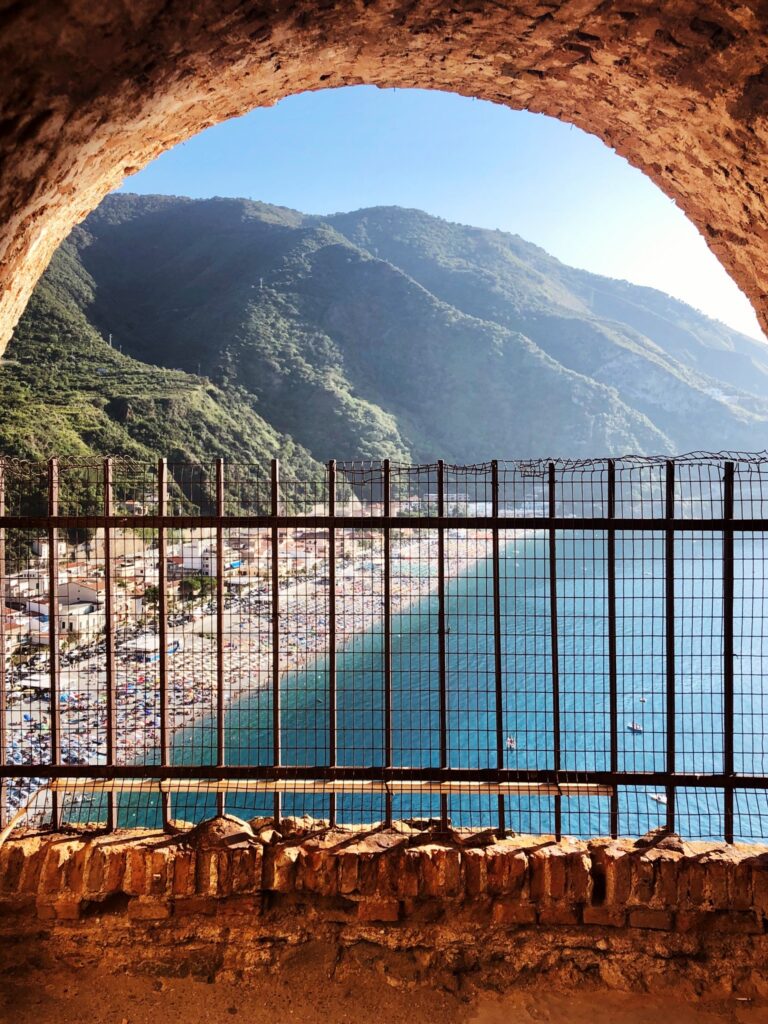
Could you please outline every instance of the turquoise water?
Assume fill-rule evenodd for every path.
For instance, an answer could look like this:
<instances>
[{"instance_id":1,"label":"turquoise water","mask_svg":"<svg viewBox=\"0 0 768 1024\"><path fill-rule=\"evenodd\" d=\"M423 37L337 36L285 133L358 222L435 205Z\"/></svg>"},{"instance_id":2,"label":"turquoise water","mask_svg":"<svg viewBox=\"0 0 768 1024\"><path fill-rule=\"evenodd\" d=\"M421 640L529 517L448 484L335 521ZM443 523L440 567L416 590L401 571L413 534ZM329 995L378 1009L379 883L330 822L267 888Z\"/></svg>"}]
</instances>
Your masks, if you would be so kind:
<instances>
[{"instance_id":1,"label":"turquoise water","mask_svg":"<svg viewBox=\"0 0 768 1024\"><path fill-rule=\"evenodd\" d=\"M561 764L564 769L609 769L609 720L606 538L602 534L558 534L556 574L560 692ZM664 770L666 763L666 719L664 539L662 535L618 534L617 543L618 768L633 771ZM553 715L548 548L545 536L513 541L502 549L501 589L504 759L508 768L553 767ZM722 576L720 539L694 534L678 537L675 550L676 769L703 773L723 770ZM448 765L455 767L496 767L492 567L485 558L446 584ZM439 677L437 597L433 594L392 619L393 765L439 765ZM763 691L766 624L762 566L763 536L735 539L735 645L736 771L754 774L768 773L768 756L763 748L768 702ZM380 624L360 635L337 656L337 764L378 766L384 763L382 636ZM328 765L328 662L320 660L285 676L282 685L282 762L291 765ZM228 764L270 764L272 759L271 692L259 690L227 711ZM712 789L677 790L675 808L678 831L692 838L722 836L722 796ZM620 789L620 832L639 835L665 821L666 808L651 798L657 787ZM580 797L562 800L563 832L576 835L606 834L609 830L609 799ZM554 801L550 798L507 798L507 826L517 832L552 832ZM742 839L757 839L768 834L763 797L753 792L736 795L736 831ZM497 798L458 796L450 799L449 812L454 824L496 825ZM212 723L203 723L177 736L174 755L176 763L201 764L214 744ZM383 797L337 796L339 821L374 821L384 817ZM438 815L439 798L397 795L392 803L395 817ZM175 796L174 816L193 820L214 812L213 798ZM328 816L328 798L284 796L284 813ZM227 810L246 816L271 812L273 798L250 795L227 799ZM152 805L124 807L122 818L149 823L158 810ZM643 732L629 731L629 722L637 723Z\"/></svg>"}]
</instances>

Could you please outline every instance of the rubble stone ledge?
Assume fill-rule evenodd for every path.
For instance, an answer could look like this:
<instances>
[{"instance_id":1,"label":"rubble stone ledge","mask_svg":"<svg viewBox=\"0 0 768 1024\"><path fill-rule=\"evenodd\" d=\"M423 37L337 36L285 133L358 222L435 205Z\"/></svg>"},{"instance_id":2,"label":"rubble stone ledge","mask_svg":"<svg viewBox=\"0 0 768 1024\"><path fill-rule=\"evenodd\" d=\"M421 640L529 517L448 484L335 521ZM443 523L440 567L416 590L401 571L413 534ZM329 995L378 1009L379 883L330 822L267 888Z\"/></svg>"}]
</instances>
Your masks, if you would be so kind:
<instances>
[{"instance_id":1,"label":"rubble stone ledge","mask_svg":"<svg viewBox=\"0 0 768 1024\"><path fill-rule=\"evenodd\" d=\"M555 841L549 836L497 839L489 833L455 832L443 837L402 822L389 829L333 829L310 819L285 819L277 830L267 818L248 823L227 815L175 836L153 831L29 833L10 839L0 850L0 970L16 969L48 958L139 971L241 978L251 971L278 969L287 952L308 943L329 945L339 960L372 946L392 985L474 975L501 985L537 971L574 984L582 978L621 989L685 984L690 992L768 996L768 848L683 842L677 836L661 833L638 840Z\"/></svg>"}]
</instances>

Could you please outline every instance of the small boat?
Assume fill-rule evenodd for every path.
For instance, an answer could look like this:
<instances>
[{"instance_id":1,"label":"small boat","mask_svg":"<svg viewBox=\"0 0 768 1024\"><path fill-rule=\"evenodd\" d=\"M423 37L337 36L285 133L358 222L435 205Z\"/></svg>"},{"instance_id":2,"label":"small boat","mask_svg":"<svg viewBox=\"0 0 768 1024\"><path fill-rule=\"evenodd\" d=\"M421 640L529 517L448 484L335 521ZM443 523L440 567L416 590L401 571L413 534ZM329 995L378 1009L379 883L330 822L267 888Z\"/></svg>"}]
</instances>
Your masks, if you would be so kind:
<instances>
[{"instance_id":1,"label":"small boat","mask_svg":"<svg viewBox=\"0 0 768 1024\"><path fill-rule=\"evenodd\" d=\"M509 750L516 750L517 744L515 737L511 736L506 736L506 748Z\"/></svg>"},{"instance_id":2,"label":"small boat","mask_svg":"<svg viewBox=\"0 0 768 1024\"><path fill-rule=\"evenodd\" d=\"M647 698L645 696L641 696L638 700L642 703L646 703L647 702Z\"/></svg>"},{"instance_id":3,"label":"small boat","mask_svg":"<svg viewBox=\"0 0 768 1024\"><path fill-rule=\"evenodd\" d=\"M667 797L665 794L655 793L650 794L650 799L660 804L665 805L667 804Z\"/></svg>"},{"instance_id":4,"label":"small boat","mask_svg":"<svg viewBox=\"0 0 768 1024\"><path fill-rule=\"evenodd\" d=\"M643 728L639 723L635 722L630 722L627 726L628 730L634 733L643 733Z\"/></svg>"}]
</instances>

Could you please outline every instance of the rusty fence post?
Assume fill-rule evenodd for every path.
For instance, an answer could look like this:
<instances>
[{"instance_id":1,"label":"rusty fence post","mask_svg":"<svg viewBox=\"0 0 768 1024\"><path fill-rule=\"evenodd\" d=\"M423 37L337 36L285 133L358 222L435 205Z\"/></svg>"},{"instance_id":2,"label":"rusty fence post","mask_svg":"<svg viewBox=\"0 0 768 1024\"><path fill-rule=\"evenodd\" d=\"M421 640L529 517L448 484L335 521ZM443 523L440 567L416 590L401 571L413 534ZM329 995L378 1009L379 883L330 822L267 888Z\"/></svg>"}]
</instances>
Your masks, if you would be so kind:
<instances>
[{"instance_id":1,"label":"rusty fence post","mask_svg":"<svg viewBox=\"0 0 768 1024\"><path fill-rule=\"evenodd\" d=\"M723 726L723 772L727 782L724 791L724 839L729 844L734 842L734 791L732 785L734 770L734 536L732 523L734 516L734 463L728 460L724 466L723 516L724 520L722 547L723 575Z\"/></svg>"},{"instance_id":2,"label":"rusty fence post","mask_svg":"<svg viewBox=\"0 0 768 1024\"><path fill-rule=\"evenodd\" d=\"M561 765L560 681L559 660L557 574L557 550L556 529L550 525L548 537L549 590L550 612L550 634L551 654L550 659L552 683L553 757L553 766L556 773L560 773ZM556 468L554 462L549 462L548 467L548 511L550 519L556 519ZM554 830L557 841L562 837L562 799L559 795L554 797Z\"/></svg>"},{"instance_id":3,"label":"rusty fence post","mask_svg":"<svg viewBox=\"0 0 768 1024\"><path fill-rule=\"evenodd\" d=\"M271 600L271 638L272 646L271 669L272 699L273 765L278 769L281 763L281 705L280 682L280 609L279 586L279 545L278 522L280 498L280 471L279 460L272 458L270 470L270 504L271 526L270 540ZM281 794L275 791L273 805L273 814L277 828L281 818Z\"/></svg>"},{"instance_id":4,"label":"rusty fence post","mask_svg":"<svg viewBox=\"0 0 768 1024\"><path fill-rule=\"evenodd\" d=\"M115 640L114 575L111 517L114 511L113 464L109 457L103 461L104 517L105 608L106 682L106 760L108 766L114 767L116 760L116 749ZM112 788L107 795L107 830L113 831L117 824L117 794Z\"/></svg>"},{"instance_id":5,"label":"rusty fence post","mask_svg":"<svg viewBox=\"0 0 768 1024\"><path fill-rule=\"evenodd\" d=\"M667 521L665 532L665 655L666 677L666 772L669 780L666 786L667 809L666 816L666 827L673 832L675 827L675 787L673 781L676 765L676 668L675 645L675 536L673 523L675 507L675 462L667 459L665 471L665 517Z\"/></svg>"}]
</instances>

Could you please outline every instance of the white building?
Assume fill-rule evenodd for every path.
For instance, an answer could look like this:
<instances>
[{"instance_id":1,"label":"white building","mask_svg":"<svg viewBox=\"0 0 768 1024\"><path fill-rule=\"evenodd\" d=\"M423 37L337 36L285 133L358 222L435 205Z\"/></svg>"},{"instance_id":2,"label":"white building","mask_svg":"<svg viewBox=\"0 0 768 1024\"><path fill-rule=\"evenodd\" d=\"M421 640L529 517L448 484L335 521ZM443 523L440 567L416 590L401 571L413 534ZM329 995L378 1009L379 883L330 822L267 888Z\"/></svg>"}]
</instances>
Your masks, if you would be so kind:
<instances>
[{"instance_id":1,"label":"white building","mask_svg":"<svg viewBox=\"0 0 768 1024\"><path fill-rule=\"evenodd\" d=\"M80 603L87 603L97 605L103 604L106 586L104 580L86 579L74 579L59 585L58 592L60 604L69 605Z\"/></svg>"},{"instance_id":2,"label":"white building","mask_svg":"<svg viewBox=\"0 0 768 1024\"><path fill-rule=\"evenodd\" d=\"M75 638L90 641L105 629L105 612L93 603L79 602L70 604L59 604L57 609L58 615L58 628L61 639ZM40 645L49 644L49 624L50 610L48 601L30 601L28 609L30 642Z\"/></svg>"},{"instance_id":3,"label":"white building","mask_svg":"<svg viewBox=\"0 0 768 1024\"><path fill-rule=\"evenodd\" d=\"M176 548L175 555L181 559L182 573L186 575L197 574L207 576L215 576L217 572L217 547L215 543L205 544L195 541L183 543ZM240 567L243 560L241 555L233 550L225 544L223 548L223 563L225 572Z\"/></svg>"}]
</instances>

